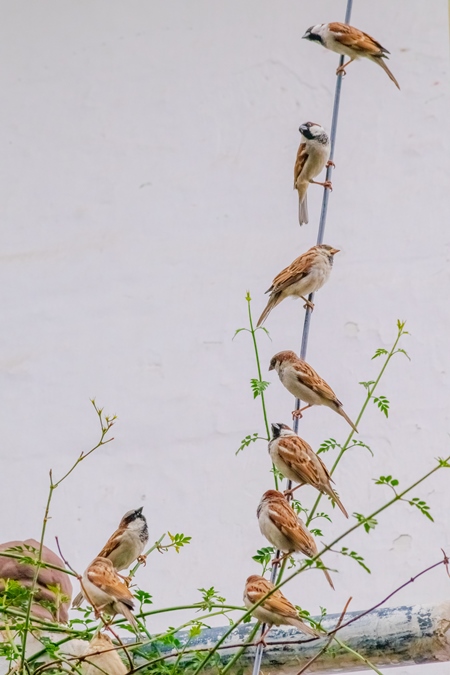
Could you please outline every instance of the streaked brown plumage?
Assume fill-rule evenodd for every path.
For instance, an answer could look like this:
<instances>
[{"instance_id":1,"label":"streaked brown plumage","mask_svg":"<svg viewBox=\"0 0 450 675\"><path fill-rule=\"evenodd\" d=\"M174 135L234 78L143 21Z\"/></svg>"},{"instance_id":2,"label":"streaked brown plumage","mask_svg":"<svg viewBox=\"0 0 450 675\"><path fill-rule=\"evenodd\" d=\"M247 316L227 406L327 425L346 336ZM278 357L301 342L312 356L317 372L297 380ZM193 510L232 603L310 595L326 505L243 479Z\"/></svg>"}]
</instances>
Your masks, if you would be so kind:
<instances>
[{"instance_id":1,"label":"streaked brown plumage","mask_svg":"<svg viewBox=\"0 0 450 675\"><path fill-rule=\"evenodd\" d=\"M304 410L314 405L323 405L332 409L345 419L356 433L357 429L345 412L341 403L331 388L316 372L310 365L300 358L292 351L288 350L278 353L271 359L269 370L276 370L282 383L290 393L298 399L308 404L304 407L292 412L293 417L301 417Z\"/></svg>"},{"instance_id":2,"label":"streaked brown plumage","mask_svg":"<svg viewBox=\"0 0 450 675\"><path fill-rule=\"evenodd\" d=\"M84 573L82 579L82 584L83 594L85 598L93 607L97 616L104 612L112 616L118 613L122 614L135 629L137 629L137 622L131 611L134 607L134 598L128 587L119 576L112 563L108 558L98 557L93 560Z\"/></svg>"},{"instance_id":3,"label":"streaked brown plumage","mask_svg":"<svg viewBox=\"0 0 450 675\"><path fill-rule=\"evenodd\" d=\"M267 624L267 628L260 641L265 645L265 637L273 625L290 625L295 627L304 633L312 637L320 637L320 633L301 620L295 607L287 599L280 590L276 590L256 608L252 612L253 616L260 622ZM243 598L245 606L249 609L265 595L274 588L274 584L259 575L250 575L246 581Z\"/></svg>"},{"instance_id":4,"label":"streaked brown plumage","mask_svg":"<svg viewBox=\"0 0 450 675\"><path fill-rule=\"evenodd\" d=\"M299 225L308 224L307 192L310 184L317 184L325 188L332 189L332 183L326 180L321 182L314 180L329 163L330 149L331 149L329 137L324 128L319 124L312 122L306 122L299 127L299 131L302 135L303 139L298 149L294 169L294 189L297 190L299 199L298 208Z\"/></svg>"},{"instance_id":5,"label":"streaked brown plumage","mask_svg":"<svg viewBox=\"0 0 450 675\"><path fill-rule=\"evenodd\" d=\"M257 510L258 521L261 532L271 544L284 553L286 557L294 553L301 553L310 558L316 557L318 550L314 538L290 505L282 493L275 490L269 490L263 495ZM323 569L325 575L330 585L334 589L332 580L327 570Z\"/></svg>"},{"instance_id":6,"label":"streaked brown plumage","mask_svg":"<svg viewBox=\"0 0 450 675\"><path fill-rule=\"evenodd\" d=\"M268 302L258 321L257 326L261 325L272 310L286 298L290 296L302 298L311 309L315 306L307 300L306 296L319 290L328 280L333 264L334 256L340 250L328 245L323 244L314 246L297 258L287 267L280 272L274 279L271 286L265 293L271 293Z\"/></svg>"},{"instance_id":7,"label":"streaked brown plumage","mask_svg":"<svg viewBox=\"0 0 450 675\"><path fill-rule=\"evenodd\" d=\"M314 452L309 444L286 425L277 423L272 425L273 438L269 443L269 451L273 464L287 479L300 484L296 487L306 484L310 485L333 499L344 515L348 518L348 514L337 495L331 486L332 478L327 468L319 456Z\"/></svg>"},{"instance_id":8,"label":"streaked brown plumage","mask_svg":"<svg viewBox=\"0 0 450 675\"><path fill-rule=\"evenodd\" d=\"M396 79L385 63L389 53L379 42L366 33L354 27L344 23L338 22L333 22L326 24L320 24L310 27L303 36L303 38L320 43L326 48L339 54L350 57L349 61L338 68L336 74L345 74L345 68L356 59L363 57L367 58L380 66L399 89L401 89Z\"/></svg>"}]
</instances>

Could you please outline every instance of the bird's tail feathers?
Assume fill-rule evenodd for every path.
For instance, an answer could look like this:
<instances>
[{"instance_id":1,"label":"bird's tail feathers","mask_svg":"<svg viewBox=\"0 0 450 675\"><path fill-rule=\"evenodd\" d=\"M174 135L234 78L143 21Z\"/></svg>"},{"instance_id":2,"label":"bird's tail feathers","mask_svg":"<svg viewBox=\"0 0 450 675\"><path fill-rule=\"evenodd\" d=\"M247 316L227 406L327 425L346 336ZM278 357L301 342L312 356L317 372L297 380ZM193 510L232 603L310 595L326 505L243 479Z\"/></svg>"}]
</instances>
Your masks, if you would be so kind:
<instances>
[{"instance_id":1,"label":"bird's tail feathers","mask_svg":"<svg viewBox=\"0 0 450 675\"><path fill-rule=\"evenodd\" d=\"M335 589L334 584L328 571L323 565L322 561L319 558L318 561L324 567L320 567L323 571L329 584L334 591Z\"/></svg>"},{"instance_id":2,"label":"bird's tail feathers","mask_svg":"<svg viewBox=\"0 0 450 675\"><path fill-rule=\"evenodd\" d=\"M398 82L390 70L382 57L380 57L375 59L377 63L381 66L388 76L394 83L400 91L400 87Z\"/></svg>"},{"instance_id":3,"label":"bird's tail feathers","mask_svg":"<svg viewBox=\"0 0 450 675\"><path fill-rule=\"evenodd\" d=\"M347 518L349 517L347 512L345 508L341 502L339 498L333 489L329 486L328 485L325 489L326 494L335 502L340 509L344 516Z\"/></svg>"},{"instance_id":4,"label":"bird's tail feathers","mask_svg":"<svg viewBox=\"0 0 450 675\"><path fill-rule=\"evenodd\" d=\"M282 301L281 293L276 293L271 295L266 306L257 322L257 327L259 327L265 320L274 307L275 307Z\"/></svg>"},{"instance_id":5,"label":"bird's tail feathers","mask_svg":"<svg viewBox=\"0 0 450 675\"><path fill-rule=\"evenodd\" d=\"M358 430L354 424L347 415L342 407L343 406L337 406L336 410L348 423L356 433L359 433Z\"/></svg>"},{"instance_id":6,"label":"bird's tail feathers","mask_svg":"<svg viewBox=\"0 0 450 675\"><path fill-rule=\"evenodd\" d=\"M307 196L306 192L302 200L299 195L299 199L298 216L300 226L301 226L308 223L308 213L307 200Z\"/></svg>"},{"instance_id":7,"label":"bird's tail feathers","mask_svg":"<svg viewBox=\"0 0 450 675\"><path fill-rule=\"evenodd\" d=\"M289 619L289 624L297 628L302 632L312 637L319 637L322 635L318 631L314 629L299 618L293 617Z\"/></svg>"},{"instance_id":8,"label":"bird's tail feathers","mask_svg":"<svg viewBox=\"0 0 450 675\"><path fill-rule=\"evenodd\" d=\"M138 630L138 625L136 619L127 605L123 602L121 602L120 605L120 612L124 615L127 620L133 627L137 632Z\"/></svg>"}]
</instances>

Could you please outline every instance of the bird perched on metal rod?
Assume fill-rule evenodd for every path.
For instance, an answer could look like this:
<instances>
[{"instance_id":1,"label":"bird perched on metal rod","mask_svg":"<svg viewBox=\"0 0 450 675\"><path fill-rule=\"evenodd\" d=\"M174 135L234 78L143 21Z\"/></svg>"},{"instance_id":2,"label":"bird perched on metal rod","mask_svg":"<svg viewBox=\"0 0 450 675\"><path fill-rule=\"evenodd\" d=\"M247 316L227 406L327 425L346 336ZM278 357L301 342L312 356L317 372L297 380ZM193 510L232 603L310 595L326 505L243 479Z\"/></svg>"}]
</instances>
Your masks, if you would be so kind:
<instances>
[{"instance_id":1,"label":"bird perched on metal rod","mask_svg":"<svg viewBox=\"0 0 450 675\"><path fill-rule=\"evenodd\" d=\"M317 556L318 550L314 538L290 505L282 493L275 490L268 490L263 495L257 510L258 523L262 534L276 549L281 551L285 554L278 560L273 560L272 565L295 553L301 553L310 558ZM333 583L327 569L322 567L324 573L330 586L334 589ZM321 563L320 558L317 562Z\"/></svg>"},{"instance_id":2,"label":"bird perched on metal rod","mask_svg":"<svg viewBox=\"0 0 450 675\"><path fill-rule=\"evenodd\" d=\"M310 445L285 424L273 423L271 427L273 436L268 447L270 456L275 467L289 480L300 485L285 491L285 495L290 494L303 485L310 485L331 498L348 519L348 514L337 495L331 486L332 479L330 473L318 454L313 451Z\"/></svg>"},{"instance_id":3,"label":"bird perched on metal rod","mask_svg":"<svg viewBox=\"0 0 450 675\"><path fill-rule=\"evenodd\" d=\"M253 605L259 601L265 595L274 588L274 584L263 577L258 575L250 575L246 581L243 598L245 606L250 609L252 614L259 622L267 624L267 628L261 636L259 643L266 645L265 638L273 625L288 625L293 626L303 633L312 637L320 637L320 633L301 620L296 609L287 599L280 590L276 590L257 607L252 611Z\"/></svg>"},{"instance_id":4,"label":"bird perched on metal rod","mask_svg":"<svg viewBox=\"0 0 450 675\"><path fill-rule=\"evenodd\" d=\"M309 301L305 296L317 291L327 282L333 266L334 256L340 250L328 245L322 244L314 246L297 258L277 275L273 281L271 287L265 292L270 294L268 302L258 321L257 326L262 324L274 307L281 303L287 296L300 297L306 302L305 307L314 308L314 304Z\"/></svg>"},{"instance_id":5,"label":"bird perched on metal rod","mask_svg":"<svg viewBox=\"0 0 450 675\"><path fill-rule=\"evenodd\" d=\"M269 371L276 370L282 383L289 392L298 399L307 403L304 407L292 412L293 418L301 418L304 410L315 405L323 405L332 409L346 420L356 433L357 428L346 414L341 403L331 388L316 372L310 365L296 355L293 351L288 350L277 353L270 361Z\"/></svg>"},{"instance_id":6,"label":"bird perched on metal rod","mask_svg":"<svg viewBox=\"0 0 450 675\"><path fill-rule=\"evenodd\" d=\"M330 139L324 128L319 124L312 122L306 122L299 127L299 131L304 139L299 146L294 167L294 189L298 191L299 202L298 211L299 225L308 224L307 191L310 183L317 184L325 188L332 189L332 185L330 181L319 182L314 180L329 163L330 149Z\"/></svg>"},{"instance_id":7,"label":"bird perched on metal rod","mask_svg":"<svg viewBox=\"0 0 450 675\"><path fill-rule=\"evenodd\" d=\"M338 67L335 75L346 74L346 68L350 63L359 58L364 57L379 65L400 90L400 87L396 79L383 60L388 59L389 51L385 49L382 45L369 35L354 27L344 23L336 22L321 24L310 27L301 38L317 42L326 48L339 54L350 57L349 61Z\"/></svg>"}]
</instances>

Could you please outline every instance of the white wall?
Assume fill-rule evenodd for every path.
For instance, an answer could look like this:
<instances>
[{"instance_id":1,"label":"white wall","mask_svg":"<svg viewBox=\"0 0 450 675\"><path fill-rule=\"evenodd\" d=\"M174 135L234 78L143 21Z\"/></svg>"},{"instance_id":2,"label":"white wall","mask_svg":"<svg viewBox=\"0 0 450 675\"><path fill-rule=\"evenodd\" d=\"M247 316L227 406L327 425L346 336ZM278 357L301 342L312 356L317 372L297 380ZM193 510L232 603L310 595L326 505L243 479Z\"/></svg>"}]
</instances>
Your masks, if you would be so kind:
<instances>
[{"instance_id":1,"label":"white wall","mask_svg":"<svg viewBox=\"0 0 450 675\"><path fill-rule=\"evenodd\" d=\"M67 0L20 0L4 5L0 27L2 120L0 131L2 225L0 299L3 329L0 336L2 483L2 540L39 535L50 466L57 476L96 441L98 432L89 397L119 415L114 443L95 454L55 495L47 543L57 534L70 563L82 571L127 509L144 504L153 539L167 529L193 535L193 544L180 554L154 555L138 578L162 606L198 600L197 588L214 584L231 601L240 602L244 578L257 569L250 556L263 544L254 514L261 493L271 485L264 443L233 456L243 435L262 429L259 402L254 403L247 381L256 375L249 338L244 334L231 341L235 329L246 324L245 290L251 290L257 315L272 277L315 241L321 189L310 189L310 224L299 230L291 175L301 123L311 118L329 127L337 57L299 38L310 24L344 18L345 2L252 0L246 2ZM344 83L334 179L326 240L341 249L329 284L319 294L311 332L309 360L330 382L354 418L365 394L357 382L376 374L379 363L369 361L376 347L391 345L397 318L407 319L411 337L404 341L413 362L397 357L379 390L392 400L389 421L371 406L360 428L361 436L375 451L375 459L363 451L351 451L335 477L346 509L366 513L386 499L387 490L373 485L372 478L389 471L405 485L431 468L436 456L449 455L450 282L448 27L446 1L355 1L353 23L374 35L392 52L390 64L403 89L399 92L382 71L368 62L351 65ZM374 570L370 578L352 562L330 556L329 563L340 567L333 594L320 574L293 582L288 595L314 612L321 605L338 612L351 593L353 609L365 608L450 549L448 473L443 472L416 492L431 505L435 525L404 504L382 517L380 527L369 536L359 531L350 542ZM300 346L302 303L284 302L267 321L273 342L260 336L264 372L274 352ZM301 434L314 446L330 436L343 440L348 430L344 420L326 410L314 409L301 422ZM391 604L440 600L450 587L441 569L394 598ZM271 421L289 421L292 400L271 372L267 401ZM325 541L346 526L339 514L325 532ZM447 672L447 666L434 666L431 675Z\"/></svg>"}]
</instances>

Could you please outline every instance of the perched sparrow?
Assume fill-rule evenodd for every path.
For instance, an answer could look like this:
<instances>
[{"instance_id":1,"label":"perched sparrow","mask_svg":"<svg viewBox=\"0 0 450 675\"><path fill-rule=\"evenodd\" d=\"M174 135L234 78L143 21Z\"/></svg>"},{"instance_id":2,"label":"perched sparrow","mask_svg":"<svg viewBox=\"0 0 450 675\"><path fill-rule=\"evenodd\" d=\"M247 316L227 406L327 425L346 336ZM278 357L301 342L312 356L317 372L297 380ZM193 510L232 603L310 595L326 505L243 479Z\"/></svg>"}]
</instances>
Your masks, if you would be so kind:
<instances>
[{"instance_id":1,"label":"perched sparrow","mask_svg":"<svg viewBox=\"0 0 450 675\"><path fill-rule=\"evenodd\" d=\"M114 532L98 555L98 557L106 558L110 560L117 571L127 569L136 558L142 562L146 561L142 553L148 541L148 528L146 518L142 513L143 506L135 510L131 510L126 513L121 520L118 529ZM78 593L72 604L72 607L78 607L82 604L83 597L82 593Z\"/></svg>"},{"instance_id":2,"label":"perched sparrow","mask_svg":"<svg viewBox=\"0 0 450 675\"><path fill-rule=\"evenodd\" d=\"M299 202L298 216L300 225L308 224L307 191L310 183L318 184L326 188L332 189L332 185L330 181L320 182L313 180L323 169L328 164L330 153L330 140L324 128L318 124L311 122L306 122L298 128L304 139L301 143L298 149L294 170L294 189L298 190Z\"/></svg>"},{"instance_id":3,"label":"perched sparrow","mask_svg":"<svg viewBox=\"0 0 450 675\"><path fill-rule=\"evenodd\" d=\"M288 557L293 553L301 553L311 558L317 556L318 550L314 538L280 491L270 490L263 495L257 510L257 514L260 530L270 543L285 554L281 559ZM327 570L323 569L330 586L334 589L333 583Z\"/></svg>"},{"instance_id":4,"label":"perched sparrow","mask_svg":"<svg viewBox=\"0 0 450 675\"><path fill-rule=\"evenodd\" d=\"M271 425L273 437L269 443L269 451L273 464L288 480L301 484L290 490L286 494L291 493L302 485L307 484L312 486L333 499L347 519L347 512L331 486L332 478L321 458L314 452L308 443L301 438L285 424L275 423Z\"/></svg>"},{"instance_id":5,"label":"perched sparrow","mask_svg":"<svg viewBox=\"0 0 450 675\"><path fill-rule=\"evenodd\" d=\"M260 642L265 645L265 637L273 625L290 625L295 627L304 633L312 637L320 637L320 634L301 620L296 609L285 597L280 590L277 590L252 611L253 616L260 622L267 624L267 629L261 637ZM243 598L245 606L249 609L273 588L274 584L259 575L251 575L246 581Z\"/></svg>"},{"instance_id":6,"label":"perched sparrow","mask_svg":"<svg viewBox=\"0 0 450 675\"><path fill-rule=\"evenodd\" d=\"M104 672L110 675L126 675L128 670L122 661L110 637L104 633L98 632L90 642L88 649L83 656L83 660L82 671L83 675L99 675Z\"/></svg>"},{"instance_id":7,"label":"perched sparrow","mask_svg":"<svg viewBox=\"0 0 450 675\"><path fill-rule=\"evenodd\" d=\"M398 82L387 66L383 59L388 59L389 52L382 45L367 34L354 27L344 23L336 22L325 24L320 24L310 27L302 37L311 41L317 41L326 48L339 54L350 57L349 61L338 68L336 74L346 74L345 68L353 61L361 57L365 57L382 67L394 84L400 89Z\"/></svg>"},{"instance_id":8,"label":"perched sparrow","mask_svg":"<svg viewBox=\"0 0 450 675\"><path fill-rule=\"evenodd\" d=\"M290 393L298 399L307 403L307 405L300 409L292 412L293 417L301 418L304 410L314 405L324 405L330 408L343 417L357 433L357 429L343 409L342 404L337 398L335 394L328 384L321 378L311 366L301 359L292 351L284 351L276 354L271 360L269 370L276 370L282 383Z\"/></svg>"},{"instance_id":9,"label":"perched sparrow","mask_svg":"<svg viewBox=\"0 0 450 675\"><path fill-rule=\"evenodd\" d=\"M90 564L84 573L82 579L82 584L83 594L88 603L94 608L95 614L98 617L103 611L112 616L118 613L123 615L134 628L137 629L137 622L131 611L134 607L134 598L128 587L123 581L115 569L111 560L103 557L97 557Z\"/></svg>"},{"instance_id":10,"label":"perched sparrow","mask_svg":"<svg viewBox=\"0 0 450 675\"><path fill-rule=\"evenodd\" d=\"M314 246L297 258L286 268L275 277L270 288L265 292L270 294L267 305L258 321L257 326L261 325L272 310L288 296L301 297L312 310L314 306L313 303L309 302L305 296L320 289L327 281L333 265L334 256L339 250L327 245L323 244Z\"/></svg>"}]
</instances>

